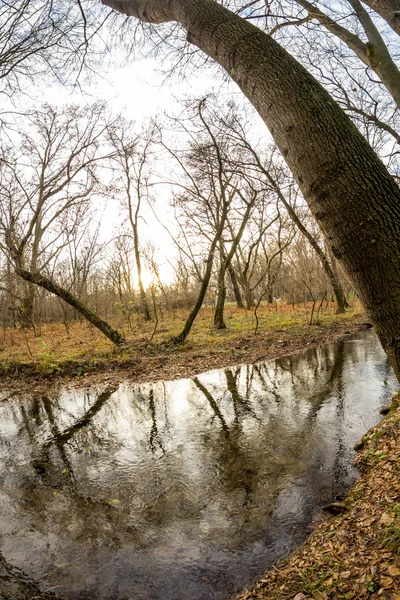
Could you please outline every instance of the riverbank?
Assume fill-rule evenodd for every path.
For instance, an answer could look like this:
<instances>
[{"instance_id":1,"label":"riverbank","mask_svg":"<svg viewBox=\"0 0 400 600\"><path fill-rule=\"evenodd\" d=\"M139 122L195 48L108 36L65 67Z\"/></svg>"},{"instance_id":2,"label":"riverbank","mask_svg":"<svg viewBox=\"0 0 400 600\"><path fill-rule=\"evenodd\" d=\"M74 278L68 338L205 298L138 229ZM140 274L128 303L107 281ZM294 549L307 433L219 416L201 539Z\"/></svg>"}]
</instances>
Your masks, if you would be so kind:
<instances>
[{"instance_id":1,"label":"riverbank","mask_svg":"<svg viewBox=\"0 0 400 600\"><path fill-rule=\"evenodd\" d=\"M253 589L242 593L236 600L341 600L358 600L367 599L398 600L400 596L400 447L399 443L400 423L400 396L393 399L391 411L378 425L370 430L359 443L355 464L362 474L343 502L331 507L331 510L344 511L342 515L334 517L325 513L315 531L293 556L279 564L256 584Z\"/></svg>"},{"instance_id":2,"label":"riverbank","mask_svg":"<svg viewBox=\"0 0 400 600\"><path fill-rule=\"evenodd\" d=\"M260 327L254 334L254 320L251 314L229 308L227 312L228 329L218 331L213 330L211 324L212 310L203 309L200 318L187 342L183 346L167 343L176 326L161 329L151 342L146 336L131 338L126 346L118 350L114 348L96 332L84 325L71 327L68 334L61 325L44 327L41 337L33 337L33 333L19 330L10 330L5 337L6 341L0 354L0 369L3 391L22 393L72 383L79 386L105 382L119 382L127 379L137 382L155 381L161 379L174 379L193 376L210 369L227 367L243 363L249 364L279 357L343 338L369 326L361 309L357 306L342 315L324 314L316 325L307 325L307 313L279 306L278 311L265 309L260 312Z\"/></svg>"},{"instance_id":3,"label":"riverbank","mask_svg":"<svg viewBox=\"0 0 400 600\"><path fill-rule=\"evenodd\" d=\"M304 600L334 600L342 598L381 598L392 600L400 597L400 563L399 559L400 541L400 507L398 435L400 427L400 413L397 404L387 418L367 433L362 442L355 462L362 475L346 500L334 508L345 511L344 516L332 518L325 514L312 537L289 559L279 565L269 573L250 591L242 593L239 599ZM78 387L104 382L111 383L128 378L134 381L148 381L161 378L171 378L171 364L188 376L211 367L210 360L224 361L221 366L266 359L263 357L254 359L253 351L279 356L292 353L297 349L310 348L322 343L348 337L358 330L366 328L365 317L360 314L332 318L318 326L298 328L296 335L293 325L285 330L273 330L250 338L248 334L229 346L225 338L225 349L246 353L251 358L238 361L232 358L233 353L222 351L222 345L212 348L212 353L199 354L206 363L196 361L196 356L186 360L200 348L181 349L174 362L158 361L164 356L142 356L140 360L144 368L137 374L119 364L113 370L95 371L82 376L52 374L46 378L38 374L24 375L19 382L15 376L4 382L22 390L37 393L66 382ZM32 587L26 588L22 577L0 557L0 568L9 575L10 595L0 595L8 600L53 597L50 591L47 596Z\"/></svg>"}]
</instances>

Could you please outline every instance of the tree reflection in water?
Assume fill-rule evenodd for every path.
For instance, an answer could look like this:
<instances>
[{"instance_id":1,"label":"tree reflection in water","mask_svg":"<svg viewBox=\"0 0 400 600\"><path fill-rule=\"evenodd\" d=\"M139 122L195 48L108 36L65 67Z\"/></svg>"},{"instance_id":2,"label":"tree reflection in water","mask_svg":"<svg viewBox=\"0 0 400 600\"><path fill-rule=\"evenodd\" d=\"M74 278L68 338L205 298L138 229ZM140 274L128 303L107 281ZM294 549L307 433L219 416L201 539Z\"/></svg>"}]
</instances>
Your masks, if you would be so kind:
<instances>
[{"instance_id":1,"label":"tree reflection in water","mask_svg":"<svg viewBox=\"0 0 400 600\"><path fill-rule=\"evenodd\" d=\"M378 409L397 385L384 356L371 331L355 339L262 364L213 371L188 380L141 385L125 385L96 391L65 390L57 397L38 397L9 400L0 403L0 458L2 469L1 551L7 561L47 587L57 586L55 594L66 599L139 598L158 600L228 598L301 541L320 506L345 492L357 475L352 467L353 443L379 418Z\"/></svg>"}]
</instances>

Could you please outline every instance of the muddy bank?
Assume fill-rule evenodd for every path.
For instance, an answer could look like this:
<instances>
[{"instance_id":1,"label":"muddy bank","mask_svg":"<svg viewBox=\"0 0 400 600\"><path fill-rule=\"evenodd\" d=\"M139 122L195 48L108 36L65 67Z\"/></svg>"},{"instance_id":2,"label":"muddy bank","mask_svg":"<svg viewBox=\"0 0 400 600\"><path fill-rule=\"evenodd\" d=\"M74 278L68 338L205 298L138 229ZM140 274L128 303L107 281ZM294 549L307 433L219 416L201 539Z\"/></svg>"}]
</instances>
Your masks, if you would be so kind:
<instances>
[{"instance_id":1,"label":"muddy bank","mask_svg":"<svg viewBox=\"0 0 400 600\"><path fill-rule=\"evenodd\" d=\"M249 364L280 357L329 342L335 342L369 327L365 315L359 314L345 320L338 320L326 324L301 327L289 327L284 330L267 331L254 335L245 335L234 340L226 340L217 345L197 347L189 341L183 346L162 344L158 345L145 344L125 349L118 353L94 360L73 360L50 365L48 369L38 369L38 365L33 362L0 362L0 374L4 394L47 391L71 383L78 386L124 381L149 382L163 379L167 380L190 377L210 369L228 367L244 363Z\"/></svg>"},{"instance_id":2,"label":"muddy bank","mask_svg":"<svg viewBox=\"0 0 400 600\"><path fill-rule=\"evenodd\" d=\"M355 464L362 474L344 501L336 505L336 510L345 514L331 517L327 511L313 534L292 557L281 563L258 582L251 591L243 592L236 600L266 599L271 600L306 600L373 599L398 600L400 596L400 448L399 444L400 422L399 396L394 399L391 411L377 426L368 431L360 443Z\"/></svg>"}]
</instances>

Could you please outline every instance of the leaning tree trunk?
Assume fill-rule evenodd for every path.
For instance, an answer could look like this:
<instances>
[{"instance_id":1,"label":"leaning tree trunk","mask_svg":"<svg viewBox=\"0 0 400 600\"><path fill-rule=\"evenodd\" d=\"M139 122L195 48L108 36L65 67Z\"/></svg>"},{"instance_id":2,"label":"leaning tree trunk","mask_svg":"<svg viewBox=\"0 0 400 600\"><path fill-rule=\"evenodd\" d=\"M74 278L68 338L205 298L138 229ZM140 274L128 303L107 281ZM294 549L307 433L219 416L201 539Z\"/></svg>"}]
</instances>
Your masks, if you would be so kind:
<instances>
[{"instance_id":1,"label":"leaning tree trunk","mask_svg":"<svg viewBox=\"0 0 400 600\"><path fill-rule=\"evenodd\" d=\"M186 31L188 41L196 45L224 68L252 103L264 120L295 177L312 212L325 234L335 256L345 268L372 320L383 346L400 380L400 189L385 167L351 120L312 75L272 38L249 22L228 10L213 0L103 0L104 3L126 14L154 23L178 21Z\"/></svg>"},{"instance_id":2,"label":"leaning tree trunk","mask_svg":"<svg viewBox=\"0 0 400 600\"><path fill-rule=\"evenodd\" d=\"M224 202L219 225L210 246L206 263L206 268L197 299L195 304L186 321L183 329L179 335L172 339L174 343L182 343L185 341L202 306L208 287L211 278L212 270L216 248L221 238L224 226L226 221L228 209L228 205Z\"/></svg>"},{"instance_id":3,"label":"leaning tree trunk","mask_svg":"<svg viewBox=\"0 0 400 600\"><path fill-rule=\"evenodd\" d=\"M173 338L173 343L183 344L189 334L195 320L202 306L208 287L211 277L215 251L216 246L219 238L214 238L209 251L206 264L206 268L197 299L195 304L188 316L182 331L179 335Z\"/></svg>"},{"instance_id":4,"label":"leaning tree trunk","mask_svg":"<svg viewBox=\"0 0 400 600\"><path fill-rule=\"evenodd\" d=\"M337 314L344 313L347 306L348 306L344 292L340 282L333 270L326 255L314 237L303 224L294 210L281 193L280 192L279 196L285 207L290 217L300 231L306 238L314 250L318 257L331 285L335 298L337 306L336 311Z\"/></svg>"},{"instance_id":5,"label":"leaning tree trunk","mask_svg":"<svg viewBox=\"0 0 400 600\"><path fill-rule=\"evenodd\" d=\"M25 281L30 282L39 286L54 294L66 302L74 308L116 345L119 345L124 342L124 338L119 332L115 330L106 322L69 292L48 278L38 273L33 273L23 269L17 269L17 274L21 276Z\"/></svg>"}]
</instances>

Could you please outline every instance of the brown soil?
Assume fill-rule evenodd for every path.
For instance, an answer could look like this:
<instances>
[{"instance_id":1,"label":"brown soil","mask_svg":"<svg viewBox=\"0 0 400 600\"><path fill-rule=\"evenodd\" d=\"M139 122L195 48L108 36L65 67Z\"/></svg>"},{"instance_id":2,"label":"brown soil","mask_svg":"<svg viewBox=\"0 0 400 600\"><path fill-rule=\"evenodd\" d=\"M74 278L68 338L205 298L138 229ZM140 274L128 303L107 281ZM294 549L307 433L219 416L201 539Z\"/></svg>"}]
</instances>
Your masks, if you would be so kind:
<instances>
[{"instance_id":1,"label":"brown soil","mask_svg":"<svg viewBox=\"0 0 400 600\"><path fill-rule=\"evenodd\" d=\"M343 504L335 507L346 512L341 516L331 517L326 515L308 541L290 558L280 564L256 584L252 591L242 593L237 600L267 599L272 600L312 600L367 599L398 600L400 596L400 448L399 444L400 418L399 397L395 397L390 414L367 433L359 445L360 449L354 462L361 472L361 476Z\"/></svg>"},{"instance_id":2,"label":"brown soil","mask_svg":"<svg viewBox=\"0 0 400 600\"><path fill-rule=\"evenodd\" d=\"M370 326L365 320L365 315L359 314L344 321L336 320L321 325L298 327L289 327L284 330L265 331L256 335L249 334L233 339L228 339L213 346L191 347L190 341L182 347L169 344L152 345L144 343L129 347L129 357L122 355L108 356L95 362L74 360L69 363L63 363L62 368L52 373L38 373L35 364L25 363L7 364L7 374L2 375L2 394L39 392L43 389L56 388L62 385L72 383L78 386L131 380L137 382L148 382L162 379L169 380L193 376L210 369L226 367L243 363L254 363L275 358L350 336L355 333Z\"/></svg>"}]
</instances>

